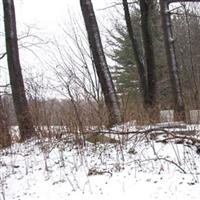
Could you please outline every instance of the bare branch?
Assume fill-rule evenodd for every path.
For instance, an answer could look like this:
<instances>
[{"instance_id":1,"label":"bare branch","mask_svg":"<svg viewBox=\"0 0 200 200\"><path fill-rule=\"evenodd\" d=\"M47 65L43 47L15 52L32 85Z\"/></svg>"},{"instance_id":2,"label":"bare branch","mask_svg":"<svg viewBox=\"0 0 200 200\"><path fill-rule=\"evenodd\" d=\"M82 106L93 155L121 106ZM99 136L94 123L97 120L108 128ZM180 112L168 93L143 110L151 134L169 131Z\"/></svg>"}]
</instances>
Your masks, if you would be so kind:
<instances>
[{"instance_id":1,"label":"bare branch","mask_svg":"<svg viewBox=\"0 0 200 200\"><path fill-rule=\"evenodd\" d=\"M7 85L0 85L0 88L5 88L10 86L10 84L5 84Z\"/></svg>"},{"instance_id":2,"label":"bare branch","mask_svg":"<svg viewBox=\"0 0 200 200\"><path fill-rule=\"evenodd\" d=\"M112 8L118 6L122 6L122 3L115 3L111 4L110 6L108 6L97 10L100 11ZM135 2L128 2L129 5L138 3L138 1L133 1Z\"/></svg>"},{"instance_id":3,"label":"bare branch","mask_svg":"<svg viewBox=\"0 0 200 200\"><path fill-rule=\"evenodd\" d=\"M0 57L0 60L4 58L7 54L7 52L3 53Z\"/></svg>"}]
</instances>

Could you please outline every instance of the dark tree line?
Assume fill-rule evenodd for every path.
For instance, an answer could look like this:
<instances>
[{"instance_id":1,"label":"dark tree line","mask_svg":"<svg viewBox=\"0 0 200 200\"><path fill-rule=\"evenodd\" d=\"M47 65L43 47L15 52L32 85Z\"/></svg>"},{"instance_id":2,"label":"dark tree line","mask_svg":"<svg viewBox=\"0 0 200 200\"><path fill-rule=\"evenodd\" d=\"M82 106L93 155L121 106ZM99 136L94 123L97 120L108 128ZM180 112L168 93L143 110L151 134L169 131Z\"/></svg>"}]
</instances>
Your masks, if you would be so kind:
<instances>
[{"instance_id":1,"label":"dark tree line","mask_svg":"<svg viewBox=\"0 0 200 200\"><path fill-rule=\"evenodd\" d=\"M182 83L180 79L180 67L179 62L176 54L181 51L176 48L177 43L177 39L173 35L173 25L171 20L171 16L174 10L173 8L171 12L169 5L172 1L165 0L161 0L159 6L157 1L139 1L138 5L140 8L139 12L140 12L140 21L139 26L137 21L132 20L130 15L128 2L125 0L123 0L123 5L128 34L131 42L134 55L133 63L138 67L140 85L143 96L144 102L144 107L148 108L152 104L147 102L153 102L153 105L157 105L158 92L162 92L160 82L162 79L155 77L159 74L163 75L161 74L165 71L165 78L162 78L167 80L166 75L166 69L162 73L162 70L159 65L162 59L162 65L165 65L165 61L164 57L167 57L168 72L170 79L171 87L171 91L167 89L168 93L172 93L173 101L173 107L176 113L177 119L185 120L185 105L183 93L183 87ZM194 90L194 96L196 108L198 108L198 95L197 82L198 78L195 79L194 70L194 55L191 46L191 41L188 47L190 50L183 51L186 52L190 51L190 56L188 58L190 57L191 77L193 77L190 81L194 86L192 90ZM161 47L156 40L155 37L159 37L159 33L161 35L164 40L158 42L162 42L165 47L165 54L163 54ZM138 45L139 43L136 28L141 30L142 44ZM115 53L116 56L118 56L117 60L120 61L120 55L123 60L123 54L119 49ZM127 41L126 36L120 29L117 29L118 33L123 37L124 41ZM111 34L114 40L119 42L119 44L124 45L125 43L121 40ZM183 34L188 34L189 40L191 40L191 31L189 27ZM158 30L159 25L155 19L155 15L162 24L162 30ZM186 15L187 24L189 24L188 15L184 14ZM141 52L141 45L145 53ZM127 53L130 53L130 51L126 49ZM175 1L178 2L185 2L183 1ZM135 15L137 10L134 10ZM114 55L111 57L115 59ZM189 2L195 2L193 1L186 1ZM140 59L140 62L137 61Z\"/></svg>"}]
</instances>

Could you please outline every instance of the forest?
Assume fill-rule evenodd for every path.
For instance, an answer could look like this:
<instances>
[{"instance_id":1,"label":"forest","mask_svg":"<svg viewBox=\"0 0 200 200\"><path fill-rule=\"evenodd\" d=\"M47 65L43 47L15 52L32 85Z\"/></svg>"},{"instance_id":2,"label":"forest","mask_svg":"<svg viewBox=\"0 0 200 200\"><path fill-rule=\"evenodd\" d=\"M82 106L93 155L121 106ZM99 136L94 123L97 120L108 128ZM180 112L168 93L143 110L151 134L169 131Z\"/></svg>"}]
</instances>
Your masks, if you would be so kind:
<instances>
[{"instance_id":1,"label":"forest","mask_svg":"<svg viewBox=\"0 0 200 200\"><path fill-rule=\"evenodd\" d=\"M57 29L53 30L53 37L49 37L50 33L45 34L34 25L26 24L24 33L20 31L21 26L19 9L26 1L2 0L1 4L0 55L0 200L23 199L97 199L123 198L130 199L134 195L141 199L198 199L200 194L198 190L200 174L200 87L200 12L199 0L114 0L106 2L100 9L96 9L97 0L74 0L74 4L78 2L79 17L75 16L71 10L66 8L66 20L70 23L61 22ZM142 190L147 187L147 193L142 195ZM48 2L43 11L43 15L48 8ZM51 191L48 195L48 187Z\"/></svg>"}]
</instances>

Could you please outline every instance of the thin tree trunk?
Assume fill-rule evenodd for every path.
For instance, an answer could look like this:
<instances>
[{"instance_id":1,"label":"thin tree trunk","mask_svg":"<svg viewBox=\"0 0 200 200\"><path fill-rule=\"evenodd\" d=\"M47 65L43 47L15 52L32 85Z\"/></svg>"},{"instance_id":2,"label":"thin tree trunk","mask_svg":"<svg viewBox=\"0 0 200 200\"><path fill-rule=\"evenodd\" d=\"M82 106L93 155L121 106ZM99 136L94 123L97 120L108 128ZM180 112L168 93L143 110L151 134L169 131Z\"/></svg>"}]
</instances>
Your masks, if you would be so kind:
<instances>
[{"instance_id":1,"label":"thin tree trunk","mask_svg":"<svg viewBox=\"0 0 200 200\"><path fill-rule=\"evenodd\" d=\"M4 108L1 96L0 97L0 148L2 148L7 147L11 145L11 136L10 136L8 127L6 114Z\"/></svg>"},{"instance_id":2,"label":"thin tree trunk","mask_svg":"<svg viewBox=\"0 0 200 200\"><path fill-rule=\"evenodd\" d=\"M185 109L182 91L180 78L179 76L178 65L176 56L175 51L174 39L173 36L171 20L170 16L169 7L168 1L164 0L160 0L160 4L162 23L164 36L166 53L169 70L173 95L174 98L175 110L179 119L184 120L185 120Z\"/></svg>"},{"instance_id":3,"label":"thin tree trunk","mask_svg":"<svg viewBox=\"0 0 200 200\"><path fill-rule=\"evenodd\" d=\"M6 41L7 59L11 85L12 92L14 105L18 123L19 129L20 131L21 141L23 141L32 137L34 133L34 130L32 121L27 102L23 80L20 63L18 47L17 33L16 26L15 11L14 4L13 0L3 0L4 18Z\"/></svg>"},{"instance_id":4,"label":"thin tree trunk","mask_svg":"<svg viewBox=\"0 0 200 200\"><path fill-rule=\"evenodd\" d=\"M154 13L151 13L151 7L153 3L152 0L148 1L140 0L141 23L141 27L143 40L144 49L147 72L147 76L148 94L148 103L150 107L153 107L155 105L156 97L156 68L155 63L154 48L153 44L152 27L152 20L151 15Z\"/></svg>"},{"instance_id":5,"label":"thin tree trunk","mask_svg":"<svg viewBox=\"0 0 200 200\"><path fill-rule=\"evenodd\" d=\"M121 117L118 100L114 86L109 69L107 64L102 45L100 35L96 18L91 0L80 0L80 4L88 36L88 38L93 57L98 76L104 96L106 105L109 115L109 124L111 125L122 122L121 121Z\"/></svg>"},{"instance_id":6,"label":"thin tree trunk","mask_svg":"<svg viewBox=\"0 0 200 200\"><path fill-rule=\"evenodd\" d=\"M134 35L131 19L129 9L127 0L123 0L123 6L124 10L125 18L127 29L129 36L129 37L131 41L133 51L136 63L139 76L140 80L140 86L142 93L144 101L144 105L148 105L148 91L146 79L146 73L144 64L140 54L139 49L138 43Z\"/></svg>"}]
</instances>

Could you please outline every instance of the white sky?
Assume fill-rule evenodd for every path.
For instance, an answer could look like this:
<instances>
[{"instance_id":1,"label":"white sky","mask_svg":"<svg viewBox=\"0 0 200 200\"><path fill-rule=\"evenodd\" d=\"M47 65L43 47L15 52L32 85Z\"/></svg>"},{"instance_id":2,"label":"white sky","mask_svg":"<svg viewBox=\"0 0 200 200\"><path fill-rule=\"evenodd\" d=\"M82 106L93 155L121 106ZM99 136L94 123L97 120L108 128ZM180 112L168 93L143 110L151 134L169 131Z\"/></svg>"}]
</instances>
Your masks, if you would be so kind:
<instances>
[{"instance_id":1,"label":"white sky","mask_svg":"<svg viewBox=\"0 0 200 200\"><path fill-rule=\"evenodd\" d=\"M59 24L60 24L69 20L70 16L74 15L80 15L80 11L79 0L15 0L16 9L16 13L18 21L18 23L31 24L35 25L38 27L43 28L49 31L55 30L54 28ZM97 17L106 12L102 11L98 10L106 7L112 4L115 0L92 0L96 13Z\"/></svg>"},{"instance_id":2,"label":"white sky","mask_svg":"<svg viewBox=\"0 0 200 200\"><path fill-rule=\"evenodd\" d=\"M34 34L45 40L55 37L59 38L59 35L61 31L61 27L64 27L66 31L70 32L70 23L71 19L76 18L82 20L81 10L80 9L79 0L14 0L16 13L18 34L19 37L27 31L27 25L33 27L31 30L31 34ZM42 73L47 71L36 58L31 52L20 50L21 60L21 64L23 69L23 73L27 76L27 73L31 73L37 71ZM109 26L109 16L111 9L99 10L109 6L118 0L92 0L98 22L100 29L104 26ZM8 75L5 69L0 68L0 84L5 83L9 83ZM3 45L5 39L1 35L0 42L1 44L0 49L0 53L5 51L5 47L1 46ZM0 27L1 33L3 30L3 16L1 13L1 21ZM0 66L6 67L6 59L0 61ZM2 1L0 3L1 12L2 14ZM37 53L40 52L37 50L33 50Z\"/></svg>"}]
</instances>

